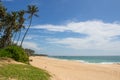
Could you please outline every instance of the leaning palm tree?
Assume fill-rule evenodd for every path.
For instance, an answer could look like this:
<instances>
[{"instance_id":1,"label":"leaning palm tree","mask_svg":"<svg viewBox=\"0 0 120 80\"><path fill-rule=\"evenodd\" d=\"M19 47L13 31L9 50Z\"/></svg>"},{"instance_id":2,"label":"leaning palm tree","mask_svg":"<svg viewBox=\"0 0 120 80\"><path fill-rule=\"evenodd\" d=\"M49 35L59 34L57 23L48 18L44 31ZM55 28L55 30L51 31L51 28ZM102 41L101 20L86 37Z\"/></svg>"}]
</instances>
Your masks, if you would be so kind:
<instances>
[{"instance_id":1,"label":"leaning palm tree","mask_svg":"<svg viewBox=\"0 0 120 80\"><path fill-rule=\"evenodd\" d=\"M39 17L38 16L36 13L40 10L37 9L39 8L34 5L28 5L28 10L26 12L31 15L29 17L30 21L29 25L25 33L21 42L20 46L22 46L24 40L28 32L31 25L33 16Z\"/></svg>"},{"instance_id":2,"label":"leaning palm tree","mask_svg":"<svg viewBox=\"0 0 120 80\"><path fill-rule=\"evenodd\" d=\"M17 12L11 12L10 14L9 12L5 18L5 22L6 26L5 24L6 28L4 31L4 34L2 38L3 38L3 47L5 47L9 45L11 45L12 40L10 39L13 37L14 31L14 27L16 27L17 23L16 24L17 18Z\"/></svg>"},{"instance_id":3,"label":"leaning palm tree","mask_svg":"<svg viewBox=\"0 0 120 80\"><path fill-rule=\"evenodd\" d=\"M17 45L20 38L21 34L21 29L25 28L24 27L24 25L23 25L25 20L24 16L25 12L26 11L22 10L18 12L18 24L16 28L16 34L19 33L17 39L16 43Z\"/></svg>"},{"instance_id":4,"label":"leaning palm tree","mask_svg":"<svg viewBox=\"0 0 120 80\"><path fill-rule=\"evenodd\" d=\"M4 26L5 22L4 24L5 20L6 19L4 19L7 13L6 10L7 10L1 3L0 8L0 30L1 34L3 31L2 31L4 28Z\"/></svg>"},{"instance_id":5,"label":"leaning palm tree","mask_svg":"<svg viewBox=\"0 0 120 80\"><path fill-rule=\"evenodd\" d=\"M3 35L1 37L1 44L2 42L1 47L4 47L9 43L10 39L11 27L12 27L11 24L12 19L12 15L7 13L7 15L5 17L3 21L5 25L3 26L5 26L3 31Z\"/></svg>"},{"instance_id":6,"label":"leaning palm tree","mask_svg":"<svg viewBox=\"0 0 120 80\"><path fill-rule=\"evenodd\" d=\"M9 38L10 36L10 40L13 36L14 35L16 34L16 29L15 29L18 25L18 21L17 23L18 19L17 21L18 17L18 12L11 12L12 16L11 23L10 34ZM14 41L10 41L13 43L14 43Z\"/></svg>"}]
</instances>

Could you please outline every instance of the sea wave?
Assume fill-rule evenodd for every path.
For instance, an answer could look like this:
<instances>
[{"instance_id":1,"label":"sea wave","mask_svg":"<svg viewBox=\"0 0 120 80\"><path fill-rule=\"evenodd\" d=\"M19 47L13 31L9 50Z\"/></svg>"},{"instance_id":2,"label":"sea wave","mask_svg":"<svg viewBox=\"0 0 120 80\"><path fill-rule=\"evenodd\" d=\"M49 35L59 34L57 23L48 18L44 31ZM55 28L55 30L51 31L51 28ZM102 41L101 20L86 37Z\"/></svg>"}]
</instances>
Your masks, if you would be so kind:
<instances>
[{"instance_id":1,"label":"sea wave","mask_svg":"<svg viewBox=\"0 0 120 80\"><path fill-rule=\"evenodd\" d=\"M102 62L99 64L120 64L120 62Z\"/></svg>"},{"instance_id":2,"label":"sea wave","mask_svg":"<svg viewBox=\"0 0 120 80\"><path fill-rule=\"evenodd\" d=\"M82 57L76 56L77 57L73 56L59 56L55 57L50 57L53 58L58 59L66 61L76 61L81 63L92 64L120 64L120 56L98 56L100 57L96 56L98 57L94 56L86 56ZM85 59L80 59L80 58L84 58Z\"/></svg>"},{"instance_id":3,"label":"sea wave","mask_svg":"<svg viewBox=\"0 0 120 80\"><path fill-rule=\"evenodd\" d=\"M91 62L83 60L73 60L81 63L94 64L120 64L120 62L103 62L105 61L101 62Z\"/></svg>"}]
</instances>

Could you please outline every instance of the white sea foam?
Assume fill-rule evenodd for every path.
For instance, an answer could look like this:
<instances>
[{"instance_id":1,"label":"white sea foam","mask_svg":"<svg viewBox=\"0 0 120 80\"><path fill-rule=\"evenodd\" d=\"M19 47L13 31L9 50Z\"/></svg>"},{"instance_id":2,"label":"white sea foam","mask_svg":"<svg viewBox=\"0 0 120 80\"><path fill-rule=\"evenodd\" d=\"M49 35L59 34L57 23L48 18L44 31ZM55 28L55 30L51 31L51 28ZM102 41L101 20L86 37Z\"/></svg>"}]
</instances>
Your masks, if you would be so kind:
<instances>
[{"instance_id":1,"label":"white sea foam","mask_svg":"<svg viewBox=\"0 0 120 80\"><path fill-rule=\"evenodd\" d=\"M91 62L83 60L73 60L75 61L88 64L120 64L120 62Z\"/></svg>"},{"instance_id":2,"label":"white sea foam","mask_svg":"<svg viewBox=\"0 0 120 80\"><path fill-rule=\"evenodd\" d=\"M97 58L93 59L94 57L89 58L93 60L86 59L88 60L80 59L76 59L75 57L68 59L65 57L63 58L65 59L53 57L54 58L66 61L76 61L81 63L90 64L120 64L120 62L114 62L114 59L112 63L112 60L111 62L106 59L104 61L101 57L99 60L97 60L95 59ZM82 58L83 58L83 57L82 56ZM98 58L99 58L99 57L98 56ZM106 58L107 58L107 57L106 56ZM110 58L110 57L109 56L109 58ZM112 59L112 58L111 57L111 59ZM108 61L108 62L107 63L107 61Z\"/></svg>"},{"instance_id":3,"label":"white sea foam","mask_svg":"<svg viewBox=\"0 0 120 80\"><path fill-rule=\"evenodd\" d=\"M72 60L75 61L83 63L90 63L84 60Z\"/></svg>"},{"instance_id":4,"label":"white sea foam","mask_svg":"<svg viewBox=\"0 0 120 80\"><path fill-rule=\"evenodd\" d=\"M120 64L120 62L100 62L102 63L98 63L101 64Z\"/></svg>"}]
</instances>

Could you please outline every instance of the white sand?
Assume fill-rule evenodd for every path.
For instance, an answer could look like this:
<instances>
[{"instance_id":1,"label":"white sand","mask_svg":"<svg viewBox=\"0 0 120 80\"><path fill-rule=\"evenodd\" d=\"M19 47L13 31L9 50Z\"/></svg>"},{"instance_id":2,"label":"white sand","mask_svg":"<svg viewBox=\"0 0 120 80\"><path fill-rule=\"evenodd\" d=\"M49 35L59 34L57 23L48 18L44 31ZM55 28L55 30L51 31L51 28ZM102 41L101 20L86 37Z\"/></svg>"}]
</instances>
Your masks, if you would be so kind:
<instances>
[{"instance_id":1,"label":"white sand","mask_svg":"<svg viewBox=\"0 0 120 80\"><path fill-rule=\"evenodd\" d=\"M32 65L36 67L44 69L48 71L52 76L52 80L120 80L120 65L114 64L87 64L74 61L68 61L56 59L45 57L41 57L37 56L35 57L31 57L29 58L33 60L33 61L29 63Z\"/></svg>"}]
</instances>

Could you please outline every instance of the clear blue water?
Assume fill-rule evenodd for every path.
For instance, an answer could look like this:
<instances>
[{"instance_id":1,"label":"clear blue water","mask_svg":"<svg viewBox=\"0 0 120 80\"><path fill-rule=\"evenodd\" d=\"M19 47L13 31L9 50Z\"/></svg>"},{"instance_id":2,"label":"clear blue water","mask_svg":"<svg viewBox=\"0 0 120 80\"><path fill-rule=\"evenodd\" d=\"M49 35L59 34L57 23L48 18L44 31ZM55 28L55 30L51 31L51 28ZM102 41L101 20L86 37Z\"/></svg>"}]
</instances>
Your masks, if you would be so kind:
<instances>
[{"instance_id":1,"label":"clear blue water","mask_svg":"<svg viewBox=\"0 0 120 80\"><path fill-rule=\"evenodd\" d=\"M60 59L69 60L74 60L82 62L91 63L104 63L102 64L107 63L120 63L120 56L49 56L51 57Z\"/></svg>"}]
</instances>

